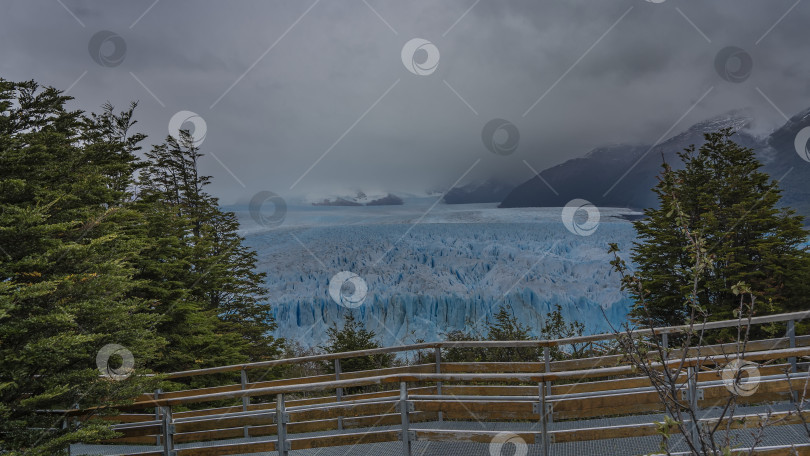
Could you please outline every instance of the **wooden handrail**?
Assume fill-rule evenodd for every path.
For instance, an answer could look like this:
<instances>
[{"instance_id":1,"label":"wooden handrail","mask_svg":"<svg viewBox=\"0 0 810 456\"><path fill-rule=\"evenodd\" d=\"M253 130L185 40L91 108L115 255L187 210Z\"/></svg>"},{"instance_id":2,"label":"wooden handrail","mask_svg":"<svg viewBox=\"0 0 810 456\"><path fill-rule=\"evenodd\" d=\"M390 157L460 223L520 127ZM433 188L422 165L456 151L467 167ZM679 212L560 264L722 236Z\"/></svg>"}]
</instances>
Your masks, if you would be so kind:
<instances>
[{"instance_id":1,"label":"wooden handrail","mask_svg":"<svg viewBox=\"0 0 810 456\"><path fill-rule=\"evenodd\" d=\"M613 339L626 333L605 333L592 335L550 340L506 341L446 341L403 345L366 350L317 355L214 367L182 371L164 374L164 378L173 379L204 375L274 367L282 365L360 357L409 351L456 348L538 348L600 341ZM790 321L810 318L810 310L798 312L753 317L750 322L751 325ZM747 326L748 320L732 319L693 325L695 330L704 330L734 327L740 324ZM675 326L633 330L633 334L640 335L681 333L690 329L689 325Z\"/></svg>"},{"instance_id":2,"label":"wooden handrail","mask_svg":"<svg viewBox=\"0 0 810 456\"><path fill-rule=\"evenodd\" d=\"M172 406L184 404L206 402L247 397L321 391L343 388L381 384L407 382L483 382L530 383L604 377L631 374L638 371L633 365L621 366L582 370L540 373L449 374L404 373L353 379L331 381L240 390L174 398L153 399L134 403L123 408L143 408L161 406ZM670 360L665 363L653 362L651 366L658 369L667 368L713 365L728 361L729 355L712 355L698 358L687 358L682 362L678 359ZM795 348L746 353L744 359L752 361L759 361L785 358L810 356L810 347Z\"/></svg>"}]
</instances>

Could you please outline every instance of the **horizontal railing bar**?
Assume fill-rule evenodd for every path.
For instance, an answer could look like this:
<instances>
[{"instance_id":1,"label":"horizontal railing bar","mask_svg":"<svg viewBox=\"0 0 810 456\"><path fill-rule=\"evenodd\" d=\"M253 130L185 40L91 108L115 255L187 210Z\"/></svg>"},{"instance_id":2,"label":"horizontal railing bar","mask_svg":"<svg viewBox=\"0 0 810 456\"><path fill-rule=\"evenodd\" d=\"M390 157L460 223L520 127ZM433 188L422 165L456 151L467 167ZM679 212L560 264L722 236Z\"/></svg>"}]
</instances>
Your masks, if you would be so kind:
<instances>
[{"instance_id":1,"label":"horizontal railing bar","mask_svg":"<svg viewBox=\"0 0 810 456\"><path fill-rule=\"evenodd\" d=\"M297 364L309 362L359 357L408 351L413 351L443 348L534 348L550 346L568 345L612 339L617 337L617 333L604 333L592 335L550 340L508 341L446 341L414 344L330 354L325 354L241 364L189 370L163 374L165 378L173 379L201 375L238 371L244 369L256 369L287 364ZM810 318L810 311L797 312L755 317L750 320L751 325L798 320ZM748 326L749 320L732 319L698 324L691 327L696 330L716 329L736 326L740 324ZM689 331L690 325L680 325L676 326L633 330L634 335L667 334ZM627 334L620 331L619 336Z\"/></svg>"},{"instance_id":2,"label":"horizontal railing bar","mask_svg":"<svg viewBox=\"0 0 810 456\"><path fill-rule=\"evenodd\" d=\"M145 400L122 408L133 408L172 405L256 396L330 390L340 388L402 382L456 382L495 381L513 383L533 383L562 380L603 377L630 374L636 372L632 365L585 370L542 373L515 374L511 373L475 374L396 374L356 379L261 388L216 393L178 398ZM800 347L798 348L746 353L745 359L752 361L806 356L810 355L810 347ZM661 368L665 365L669 368L717 364L730 358L722 354L698 358L688 358L684 360L669 360L665 363L653 362L651 366Z\"/></svg>"}]
</instances>

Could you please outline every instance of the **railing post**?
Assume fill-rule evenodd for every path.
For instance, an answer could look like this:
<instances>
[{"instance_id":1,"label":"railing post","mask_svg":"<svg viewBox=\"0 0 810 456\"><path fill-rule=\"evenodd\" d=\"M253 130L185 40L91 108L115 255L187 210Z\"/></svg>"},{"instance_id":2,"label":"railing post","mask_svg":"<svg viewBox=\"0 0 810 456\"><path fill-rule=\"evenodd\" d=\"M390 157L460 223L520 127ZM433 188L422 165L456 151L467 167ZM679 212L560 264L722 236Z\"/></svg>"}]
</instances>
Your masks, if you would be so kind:
<instances>
[{"instance_id":1,"label":"railing post","mask_svg":"<svg viewBox=\"0 0 810 456\"><path fill-rule=\"evenodd\" d=\"M163 452L164 456L176 456L176 453L174 449L174 441L173 439L175 432L172 414L171 406L161 406L162 418L163 442Z\"/></svg>"},{"instance_id":2,"label":"railing post","mask_svg":"<svg viewBox=\"0 0 810 456\"><path fill-rule=\"evenodd\" d=\"M666 332L662 334L662 345L664 353L665 359L669 358L668 357L668 352L667 354L668 348L668 332L667 334Z\"/></svg>"},{"instance_id":3,"label":"railing post","mask_svg":"<svg viewBox=\"0 0 810 456\"><path fill-rule=\"evenodd\" d=\"M795 324L794 320L788 320L787 325L787 336L789 340L789 348L796 348L795 328ZM797 357L790 357L788 360L791 366L791 373L797 373ZM791 402L794 403L798 400L798 396L797 391L792 391L791 396ZM790 378L789 381L790 384Z\"/></svg>"},{"instance_id":4,"label":"railing post","mask_svg":"<svg viewBox=\"0 0 810 456\"><path fill-rule=\"evenodd\" d=\"M787 336L789 339L789 348L796 348L795 324L794 320L789 320L787 323ZM796 374L797 370L797 361L796 357L790 357L789 361L791 365L791 372Z\"/></svg>"},{"instance_id":5,"label":"railing post","mask_svg":"<svg viewBox=\"0 0 810 456\"><path fill-rule=\"evenodd\" d=\"M279 456L288 456L289 452L289 448L287 438L287 424L289 420L289 416L286 411L285 400L284 394L278 394L276 402L276 414L277 436L277 451Z\"/></svg>"},{"instance_id":6,"label":"railing post","mask_svg":"<svg viewBox=\"0 0 810 456\"><path fill-rule=\"evenodd\" d=\"M340 376L342 372L341 367L340 359L338 358L334 359L335 376L336 380L340 380ZM336 402L342 402L343 389L338 387L336 390ZM343 417L339 415L337 419L338 421L338 430L343 430Z\"/></svg>"},{"instance_id":7,"label":"railing post","mask_svg":"<svg viewBox=\"0 0 810 456\"><path fill-rule=\"evenodd\" d=\"M155 406L155 420L161 420L161 411L160 407ZM161 389L156 389L153 396L155 400L158 400L162 391ZM156 445L159 446L161 445L161 435L159 432L156 436Z\"/></svg>"},{"instance_id":8,"label":"railing post","mask_svg":"<svg viewBox=\"0 0 810 456\"><path fill-rule=\"evenodd\" d=\"M543 382L538 383L539 403L539 410L538 410L541 435L540 434L541 454L543 456L550 456L550 441L548 431L548 424L549 420L548 405L546 401L546 383Z\"/></svg>"},{"instance_id":9,"label":"railing post","mask_svg":"<svg viewBox=\"0 0 810 456\"><path fill-rule=\"evenodd\" d=\"M242 367L241 372L241 389L246 391L248 381L247 372L245 368L246 367ZM245 395L242 399L242 409L245 413L249 409L250 397ZM249 437L249 430L247 424L243 430L244 435L245 439Z\"/></svg>"},{"instance_id":10,"label":"railing post","mask_svg":"<svg viewBox=\"0 0 810 456\"><path fill-rule=\"evenodd\" d=\"M698 394L697 383L698 369L695 367L689 367L687 371L688 379L687 377L688 385L688 398L690 407L697 416L699 410L698 401ZM693 422L692 427L693 443L696 447L700 447L700 443L699 422Z\"/></svg>"},{"instance_id":11,"label":"railing post","mask_svg":"<svg viewBox=\"0 0 810 456\"><path fill-rule=\"evenodd\" d=\"M441 374L441 348L437 346L434 350L436 370L436 374ZM440 380L437 384L437 394L442 396L442 383ZM438 421L441 422L443 421L443 412L440 410L438 413Z\"/></svg>"},{"instance_id":12,"label":"railing post","mask_svg":"<svg viewBox=\"0 0 810 456\"><path fill-rule=\"evenodd\" d=\"M401 416L401 439L403 443L403 450L402 452L403 456L411 456L410 424L409 417L409 408L407 384L406 382L400 382L400 401L399 405Z\"/></svg>"},{"instance_id":13,"label":"railing post","mask_svg":"<svg viewBox=\"0 0 810 456\"><path fill-rule=\"evenodd\" d=\"M545 370L546 374L551 372L550 365L550 347L545 345L543 350L544 356ZM546 389L546 396L552 396L551 381L544 382ZM549 422L553 421L553 416L548 417Z\"/></svg>"}]
</instances>

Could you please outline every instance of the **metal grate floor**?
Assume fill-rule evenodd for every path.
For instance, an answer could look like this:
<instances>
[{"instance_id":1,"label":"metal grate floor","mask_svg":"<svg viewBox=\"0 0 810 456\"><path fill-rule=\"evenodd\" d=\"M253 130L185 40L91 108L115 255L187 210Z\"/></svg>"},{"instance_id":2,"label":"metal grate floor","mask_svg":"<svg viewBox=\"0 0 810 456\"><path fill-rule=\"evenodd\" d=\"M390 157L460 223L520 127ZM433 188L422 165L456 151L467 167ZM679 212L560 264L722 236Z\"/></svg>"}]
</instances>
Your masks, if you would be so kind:
<instances>
[{"instance_id":1,"label":"metal grate floor","mask_svg":"<svg viewBox=\"0 0 810 456\"><path fill-rule=\"evenodd\" d=\"M583 455L618 456L640 455L658 451L662 438L655 436L552 444L552 456L579 456ZM526 441L525 453L511 444L504 445L498 455L488 444L461 442L413 442L412 449L413 456L539 456L541 452L540 446ZM293 451L289 453L293 456L355 456L364 455L387 456L402 455L402 442L388 442ZM525 422L504 422L447 421L411 424L413 429L439 429L509 431L537 430L537 423ZM663 414L651 415L642 415L551 423L548 429L553 430L645 423L663 420ZM767 427L759 446L771 446L807 443L810 437L802 425ZM111 455L161 450L161 447L140 445L90 445L78 444L71 447L71 455ZM269 440L265 437L235 439L177 445L177 448L206 447L234 443ZM753 445L755 429L732 432L732 447L747 447ZM762 413L771 410L777 411L790 410L791 404L779 404L767 406L738 407L736 414ZM671 451L687 451L680 437L676 435L671 439L670 446ZM318 435L335 435L339 431L291 434L290 438ZM399 428L395 425L351 430L350 432L358 432ZM719 410L703 410L705 418L719 415ZM276 456L276 452L252 454Z\"/></svg>"}]
</instances>

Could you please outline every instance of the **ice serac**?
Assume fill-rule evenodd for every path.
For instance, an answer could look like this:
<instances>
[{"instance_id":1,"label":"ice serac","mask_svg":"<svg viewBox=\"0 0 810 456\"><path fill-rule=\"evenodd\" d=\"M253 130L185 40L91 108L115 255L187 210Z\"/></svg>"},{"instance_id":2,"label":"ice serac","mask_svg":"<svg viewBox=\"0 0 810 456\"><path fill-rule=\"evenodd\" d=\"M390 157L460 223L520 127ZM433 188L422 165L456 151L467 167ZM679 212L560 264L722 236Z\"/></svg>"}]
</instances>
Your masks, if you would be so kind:
<instances>
[{"instance_id":1,"label":"ice serac","mask_svg":"<svg viewBox=\"0 0 810 456\"><path fill-rule=\"evenodd\" d=\"M329 279L340 270L353 271L367 282L369 292L363 305L351 311L386 345L441 340L447 332L477 324L483 327L502 306L508 306L519 320L537 332L546 314L559 304L567 320L584 322L588 333L602 332L623 323L630 303L620 290L619 278L609 266L608 243L616 242L628 249L635 235L632 225L620 217L621 211L603 208L602 221L595 235L587 237L577 236L566 230L560 219L561 208L496 209L493 205L463 205L474 209L460 210L460 205L440 206L420 224L412 225L410 216L402 217L402 223L392 223L389 215L382 224L316 226L251 233L246 239L259 253L259 268L268 274L267 282L278 328L276 335L299 341L308 347L325 343L327 327L342 322L344 314L350 310L335 303L328 294ZM344 208L350 211L359 211L365 208Z\"/></svg>"}]
</instances>

